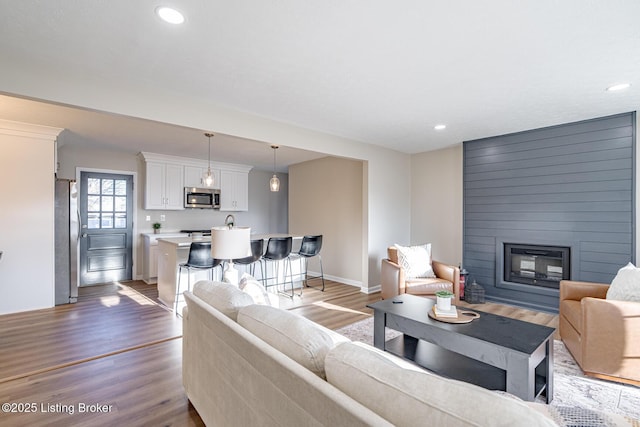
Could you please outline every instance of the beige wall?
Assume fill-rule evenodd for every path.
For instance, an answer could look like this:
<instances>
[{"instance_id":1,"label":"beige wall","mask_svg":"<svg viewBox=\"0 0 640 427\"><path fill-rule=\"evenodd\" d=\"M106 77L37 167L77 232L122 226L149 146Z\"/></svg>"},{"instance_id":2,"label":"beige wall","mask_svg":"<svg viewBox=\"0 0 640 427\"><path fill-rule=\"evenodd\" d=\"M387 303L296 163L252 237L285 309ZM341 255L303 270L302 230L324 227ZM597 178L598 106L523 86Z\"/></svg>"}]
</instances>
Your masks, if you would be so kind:
<instances>
[{"instance_id":1,"label":"beige wall","mask_svg":"<svg viewBox=\"0 0 640 427\"><path fill-rule=\"evenodd\" d=\"M411 186L411 244L432 243L433 259L456 265L462 261L463 192L462 183L462 143L454 147L412 155L411 168L412 173Z\"/></svg>"},{"instance_id":2,"label":"beige wall","mask_svg":"<svg viewBox=\"0 0 640 427\"><path fill-rule=\"evenodd\" d=\"M366 275L360 255L367 246L364 239L363 210L363 162L333 157L328 157L295 165L289 167L289 231L293 234L323 234L322 258L325 276L353 285L361 286L363 279ZM309 263L309 270L318 271L316 263Z\"/></svg>"}]
</instances>

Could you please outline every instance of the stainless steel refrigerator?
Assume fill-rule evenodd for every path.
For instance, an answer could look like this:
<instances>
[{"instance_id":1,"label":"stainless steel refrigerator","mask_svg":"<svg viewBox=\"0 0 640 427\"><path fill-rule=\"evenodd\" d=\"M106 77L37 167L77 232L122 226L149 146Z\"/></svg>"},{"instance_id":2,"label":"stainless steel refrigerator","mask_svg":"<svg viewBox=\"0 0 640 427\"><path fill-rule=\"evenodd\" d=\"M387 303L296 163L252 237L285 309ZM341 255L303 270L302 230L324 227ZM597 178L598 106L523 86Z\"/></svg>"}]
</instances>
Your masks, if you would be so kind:
<instances>
[{"instance_id":1,"label":"stainless steel refrigerator","mask_svg":"<svg viewBox=\"0 0 640 427\"><path fill-rule=\"evenodd\" d=\"M55 188L55 305L73 303L77 302L79 277L78 268L78 255L79 251L78 240L80 223L79 218L77 185L76 180L56 179Z\"/></svg>"}]
</instances>

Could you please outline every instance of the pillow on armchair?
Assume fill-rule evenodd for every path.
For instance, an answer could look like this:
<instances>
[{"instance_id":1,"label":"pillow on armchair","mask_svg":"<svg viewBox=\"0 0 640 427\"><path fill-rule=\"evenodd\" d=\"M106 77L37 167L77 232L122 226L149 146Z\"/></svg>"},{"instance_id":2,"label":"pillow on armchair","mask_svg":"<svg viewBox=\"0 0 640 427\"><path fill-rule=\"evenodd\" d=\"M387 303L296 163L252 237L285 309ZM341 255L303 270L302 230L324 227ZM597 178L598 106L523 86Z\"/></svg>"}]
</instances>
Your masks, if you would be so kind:
<instances>
[{"instance_id":1,"label":"pillow on armchair","mask_svg":"<svg viewBox=\"0 0 640 427\"><path fill-rule=\"evenodd\" d=\"M432 268L431 245L430 243L427 244L407 247L396 244L394 245L398 251L398 263L404 270L405 274L405 278L435 278L436 276Z\"/></svg>"},{"instance_id":2,"label":"pillow on armchair","mask_svg":"<svg viewBox=\"0 0 640 427\"><path fill-rule=\"evenodd\" d=\"M606 299L613 300L640 302L640 268L635 267L631 262L624 267L620 269L610 285L606 295Z\"/></svg>"}]
</instances>

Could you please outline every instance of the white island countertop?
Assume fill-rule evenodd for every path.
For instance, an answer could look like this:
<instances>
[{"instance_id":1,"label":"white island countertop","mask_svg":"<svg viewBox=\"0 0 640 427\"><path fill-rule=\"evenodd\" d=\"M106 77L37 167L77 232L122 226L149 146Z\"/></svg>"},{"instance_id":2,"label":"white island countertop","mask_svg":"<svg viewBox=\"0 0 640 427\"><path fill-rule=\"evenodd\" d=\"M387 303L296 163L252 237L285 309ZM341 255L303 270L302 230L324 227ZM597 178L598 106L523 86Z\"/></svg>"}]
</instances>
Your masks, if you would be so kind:
<instances>
[{"instance_id":1,"label":"white island countertop","mask_svg":"<svg viewBox=\"0 0 640 427\"><path fill-rule=\"evenodd\" d=\"M163 242L174 246L178 248L189 247L191 243L195 241L198 242L204 241L205 242L210 242L212 238L208 237L172 237L162 238L162 237L157 239L158 242Z\"/></svg>"},{"instance_id":2,"label":"white island countertop","mask_svg":"<svg viewBox=\"0 0 640 427\"><path fill-rule=\"evenodd\" d=\"M145 232L139 233L144 237L149 237L155 239L164 238L168 238L183 237L188 236L188 233L181 232L177 231L163 231L158 233L150 232Z\"/></svg>"},{"instance_id":3,"label":"white island countertop","mask_svg":"<svg viewBox=\"0 0 640 427\"><path fill-rule=\"evenodd\" d=\"M159 242L161 241L170 244L179 248L189 247L192 241L200 242L198 241L210 242L211 238L208 236L201 237L158 237L157 240ZM272 237L287 237L291 236L294 240L301 239L303 236L292 236L288 234L276 233L271 234L252 234L251 237L252 240L258 239L262 239L267 240Z\"/></svg>"}]
</instances>

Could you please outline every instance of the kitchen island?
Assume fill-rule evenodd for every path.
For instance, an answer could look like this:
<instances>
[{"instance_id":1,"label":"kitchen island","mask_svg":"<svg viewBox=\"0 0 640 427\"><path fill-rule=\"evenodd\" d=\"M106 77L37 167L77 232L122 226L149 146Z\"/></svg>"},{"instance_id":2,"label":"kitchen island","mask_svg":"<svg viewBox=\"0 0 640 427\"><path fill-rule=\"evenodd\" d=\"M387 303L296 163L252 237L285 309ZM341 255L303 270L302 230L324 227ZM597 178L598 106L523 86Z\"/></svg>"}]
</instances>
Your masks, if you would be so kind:
<instances>
[{"instance_id":1,"label":"kitchen island","mask_svg":"<svg viewBox=\"0 0 640 427\"><path fill-rule=\"evenodd\" d=\"M177 237L173 238L163 238L157 239L158 245L158 276L157 283L159 300L169 307L173 308L175 303L175 294L179 276L179 265L187 261L191 243L195 241L206 241L210 242L210 237ZM210 277L210 271L206 270L202 271L193 271L191 279L192 284ZM187 275L188 273L185 269L182 274L182 285L185 290L189 279Z\"/></svg>"},{"instance_id":2,"label":"kitchen island","mask_svg":"<svg viewBox=\"0 0 640 427\"><path fill-rule=\"evenodd\" d=\"M158 238L158 276L157 281L158 293L160 301L172 309L175 303L175 294L178 281L179 265L187 261L191 242L196 241L211 241L210 237L177 237L173 238ZM210 272L206 271L193 271L191 279L192 285L199 280L208 280ZM266 249L266 241L271 237L285 237L290 236L287 234L257 234L251 236L251 240L261 238L265 240L265 251ZM293 236L294 241L293 248L294 253L299 249L302 238L302 236ZM186 290L188 279L186 269L182 274L182 290ZM294 276L298 273L297 263L292 263ZM217 271L213 273L215 279Z\"/></svg>"}]
</instances>

